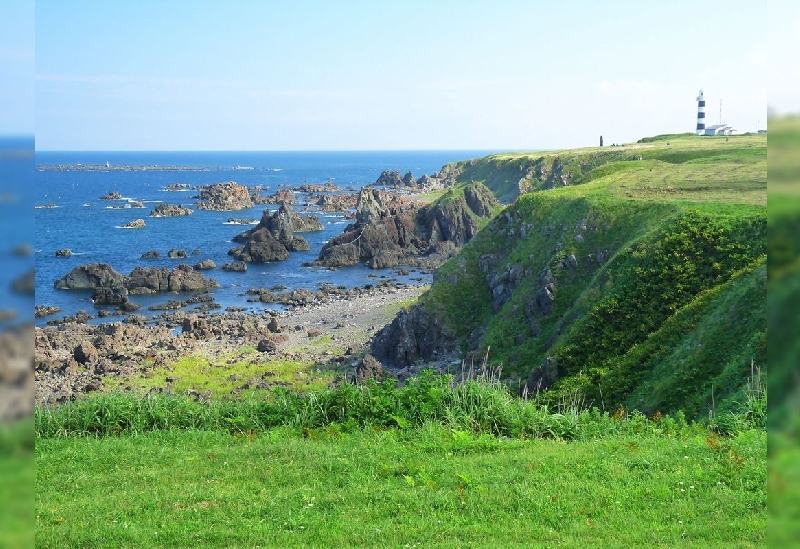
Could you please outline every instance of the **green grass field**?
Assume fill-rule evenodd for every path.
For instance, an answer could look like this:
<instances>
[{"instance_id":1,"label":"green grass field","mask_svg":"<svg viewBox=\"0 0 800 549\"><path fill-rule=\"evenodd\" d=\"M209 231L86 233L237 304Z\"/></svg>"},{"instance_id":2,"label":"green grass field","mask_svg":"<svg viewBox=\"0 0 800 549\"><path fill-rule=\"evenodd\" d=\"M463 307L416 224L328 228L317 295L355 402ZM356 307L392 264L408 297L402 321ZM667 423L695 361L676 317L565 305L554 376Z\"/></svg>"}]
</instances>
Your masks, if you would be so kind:
<instances>
[{"instance_id":1,"label":"green grass field","mask_svg":"<svg viewBox=\"0 0 800 549\"><path fill-rule=\"evenodd\" d=\"M298 432L280 428L254 434L232 434L219 431L154 432L120 437L41 439L37 440L36 547L321 547L441 547L695 547L700 548L763 547L766 527L766 432L746 431L728 440L700 430L672 436L640 433L577 441L518 440L473 434L431 423L414 430L365 430L348 434L332 428Z\"/></svg>"}]
</instances>

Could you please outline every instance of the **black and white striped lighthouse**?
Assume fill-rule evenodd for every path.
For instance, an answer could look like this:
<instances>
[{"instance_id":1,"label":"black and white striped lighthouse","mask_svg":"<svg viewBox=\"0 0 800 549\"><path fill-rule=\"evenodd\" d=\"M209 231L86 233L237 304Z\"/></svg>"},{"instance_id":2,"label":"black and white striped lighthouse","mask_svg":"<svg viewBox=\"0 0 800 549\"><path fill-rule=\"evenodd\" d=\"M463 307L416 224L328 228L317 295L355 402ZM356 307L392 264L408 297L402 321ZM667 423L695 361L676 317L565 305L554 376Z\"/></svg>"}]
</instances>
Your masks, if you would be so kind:
<instances>
[{"instance_id":1,"label":"black and white striped lighthouse","mask_svg":"<svg viewBox=\"0 0 800 549\"><path fill-rule=\"evenodd\" d=\"M696 134L699 135L703 135L705 132L705 102L703 92L702 88L697 97L698 106Z\"/></svg>"}]
</instances>

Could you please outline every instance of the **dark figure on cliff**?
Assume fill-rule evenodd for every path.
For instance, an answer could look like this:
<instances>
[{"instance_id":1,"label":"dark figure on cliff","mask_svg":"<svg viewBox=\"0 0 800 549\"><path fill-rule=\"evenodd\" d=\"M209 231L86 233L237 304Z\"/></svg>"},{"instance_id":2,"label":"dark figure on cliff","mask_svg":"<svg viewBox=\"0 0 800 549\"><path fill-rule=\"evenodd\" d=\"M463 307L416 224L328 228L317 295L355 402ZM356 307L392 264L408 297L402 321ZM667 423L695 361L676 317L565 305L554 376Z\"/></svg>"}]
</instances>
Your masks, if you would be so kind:
<instances>
[{"instance_id":1,"label":"dark figure on cliff","mask_svg":"<svg viewBox=\"0 0 800 549\"><path fill-rule=\"evenodd\" d=\"M600 139L600 147L604 146L603 145L603 137L601 134Z\"/></svg>"}]
</instances>

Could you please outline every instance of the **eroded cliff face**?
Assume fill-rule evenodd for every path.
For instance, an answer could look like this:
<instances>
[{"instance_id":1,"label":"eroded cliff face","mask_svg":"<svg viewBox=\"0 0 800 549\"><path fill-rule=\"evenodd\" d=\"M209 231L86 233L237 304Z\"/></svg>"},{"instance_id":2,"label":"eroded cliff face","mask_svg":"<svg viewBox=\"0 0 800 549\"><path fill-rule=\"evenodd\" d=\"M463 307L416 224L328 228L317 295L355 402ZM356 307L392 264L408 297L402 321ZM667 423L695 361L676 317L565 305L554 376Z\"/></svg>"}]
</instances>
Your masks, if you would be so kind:
<instances>
[{"instance_id":1,"label":"eroded cliff face","mask_svg":"<svg viewBox=\"0 0 800 549\"><path fill-rule=\"evenodd\" d=\"M425 267L436 267L453 255L467 242L476 235L479 229L479 218L488 219L499 204L490 191L482 185L474 184L466 187L462 196L451 190L441 200L429 205L421 206L401 195L369 187L360 191L356 211L356 223L347 226L343 233L326 244L321 251L318 259L312 265L335 267L365 263L373 268L382 268L400 265L411 265Z\"/></svg>"},{"instance_id":2,"label":"eroded cliff face","mask_svg":"<svg viewBox=\"0 0 800 549\"><path fill-rule=\"evenodd\" d=\"M446 363L456 352L458 343L454 333L447 329L436 316L431 314L423 307L414 306L407 310L400 311L391 324L387 325L375 335L371 348L372 355L394 373L410 369L415 365L422 363Z\"/></svg>"}]
</instances>

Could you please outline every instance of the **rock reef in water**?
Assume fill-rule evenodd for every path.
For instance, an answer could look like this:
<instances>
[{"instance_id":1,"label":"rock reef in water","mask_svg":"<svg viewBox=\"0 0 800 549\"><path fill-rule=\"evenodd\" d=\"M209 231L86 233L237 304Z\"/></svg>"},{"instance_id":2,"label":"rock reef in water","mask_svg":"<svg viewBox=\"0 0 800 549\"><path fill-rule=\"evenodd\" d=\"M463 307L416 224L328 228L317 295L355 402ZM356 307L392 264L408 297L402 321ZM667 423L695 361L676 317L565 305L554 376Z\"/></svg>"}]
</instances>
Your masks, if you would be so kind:
<instances>
[{"instance_id":1,"label":"rock reef in water","mask_svg":"<svg viewBox=\"0 0 800 549\"><path fill-rule=\"evenodd\" d=\"M114 270L110 265L101 263L79 265L65 276L55 281L54 285L55 289L76 290L94 290L95 303L121 303L127 300L127 294L145 294L170 291L197 291L220 287L214 279L207 279L188 265L180 265L171 270L164 268L137 267L128 275L123 275Z\"/></svg>"},{"instance_id":2,"label":"rock reef in water","mask_svg":"<svg viewBox=\"0 0 800 549\"><path fill-rule=\"evenodd\" d=\"M150 217L172 217L187 216L192 214L193 210L180 205L164 203L159 203L150 213Z\"/></svg>"},{"instance_id":3,"label":"rock reef in water","mask_svg":"<svg viewBox=\"0 0 800 549\"><path fill-rule=\"evenodd\" d=\"M287 260L291 251L304 251L309 249L309 245L305 238L294 233L299 232L306 232L323 230L323 226L317 216L304 217L294 212L288 204L283 203L280 208L271 214L268 210L264 211L261 221L254 228L236 236L231 240L244 245L228 251L237 261L260 263Z\"/></svg>"},{"instance_id":4,"label":"rock reef in water","mask_svg":"<svg viewBox=\"0 0 800 549\"><path fill-rule=\"evenodd\" d=\"M197 208L204 210L234 211L253 207L253 202L249 191L247 187L231 181L230 182L218 183L199 187L200 191L198 197Z\"/></svg>"},{"instance_id":5,"label":"rock reef in water","mask_svg":"<svg viewBox=\"0 0 800 549\"><path fill-rule=\"evenodd\" d=\"M144 228L146 225L143 219L137 219L123 225L122 224L122 228Z\"/></svg>"}]
</instances>

